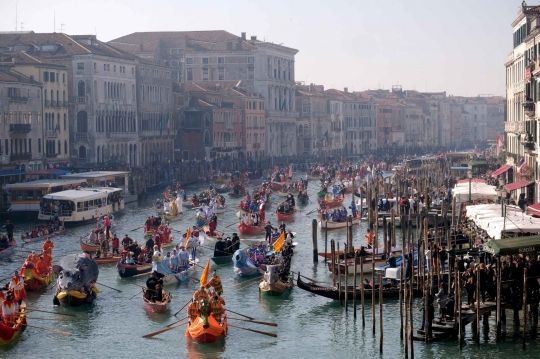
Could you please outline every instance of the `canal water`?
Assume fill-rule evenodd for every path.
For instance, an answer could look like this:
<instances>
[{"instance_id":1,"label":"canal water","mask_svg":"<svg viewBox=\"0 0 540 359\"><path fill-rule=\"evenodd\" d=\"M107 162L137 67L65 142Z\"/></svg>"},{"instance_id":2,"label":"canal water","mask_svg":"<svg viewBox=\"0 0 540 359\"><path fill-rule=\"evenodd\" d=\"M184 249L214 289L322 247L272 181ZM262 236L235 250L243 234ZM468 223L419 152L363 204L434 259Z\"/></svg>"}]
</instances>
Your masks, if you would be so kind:
<instances>
[{"instance_id":1,"label":"canal water","mask_svg":"<svg viewBox=\"0 0 540 359\"><path fill-rule=\"evenodd\" d=\"M278 328L236 321L229 324L277 334L277 339L231 327L226 339L212 345L199 345L185 338L185 327L181 327L149 339L142 339L143 335L160 330L177 319L171 316L187 302L199 285L197 281L185 282L173 287L165 287L173 296L171 313L148 313L144 310L141 295L129 300L141 290L137 285L144 285L146 277L120 279L113 264L100 266L99 282L121 290L121 294L98 284L101 291L93 305L77 308L53 307L53 285L41 293L29 293L28 307L77 315L72 317L33 312L28 324L71 332L73 336L65 336L29 327L14 346L0 349L0 358L241 358L289 356L300 358L350 358L367 357L394 358L403 357L403 346L400 340L398 299L386 299L383 306L384 354L379 354L379 321L378 304L376 315L376 334L372 335L371 304L366 302L366 327L362 327L360 304L356 321L352 316L352 304L347 315L337 302L294 288L289 298L275 297L260 299L257 285L244 287L235 285L241 280L235 278L232 264L216 267L223 281L224 295L228 308L263 321L276 322ZM540 358L540 338L534 330L529 332L528 349L522 352L520 331L513 328L512 315L508 311L504 342L495 343L494 317L490 318L490 333L481 333L479 347L475 342L468 326L464 347L461 355L456 341L450 340L428 345L414 342L415 358L508 358L514 355L531 358ZM314 265L312 255L311 222L316 214L305 215L316 208L316 195L311 196L313 203L299 209L296 219L287 226L297 233L298 248L293 260L293 270L322 282L330 282L331 278L322 260ZM150 204L161 194L155 193L146 204L129 204L124 212L116 216L116 232L121 239L125 233L142 242L143 230L131 230L143 225L146 218L155 213ZM94 224L69 227L67 234L53 239L55 243L53 258L57 260L64 255L81 252L77 237L87 235ZM10 262L0 264L0 278L6 277L19 268L27 251L40 249L41 243L19 245L17 251ZM219 215L218 229L229 235L237 229L234 225L237 200L228 197L229 212ZM172 224L173 228L182 232L194 224L192 211L187 210L182 220ZM355 247L364 243L365 222L353 230ZM18 235L37 224L38 220L15 222ZM415 328L419 328L421 321L420 301L416 301L413 313ZM346 235L345 230L329 231L329 238L335 238L343 245ZM197 253L203 266L212 255L212 249L202 249ZM319 252L324 250L324 232L318 231ZM267 211L267 217L275 224L275 204ZM188 188L188 193L197 193L208 185L201 185ZM316 192L316 183L309 183L310 194ZM36 318L56 319L45 321ZM185 309L179 317L185 317Z\"/></svg>"}]
</instances>

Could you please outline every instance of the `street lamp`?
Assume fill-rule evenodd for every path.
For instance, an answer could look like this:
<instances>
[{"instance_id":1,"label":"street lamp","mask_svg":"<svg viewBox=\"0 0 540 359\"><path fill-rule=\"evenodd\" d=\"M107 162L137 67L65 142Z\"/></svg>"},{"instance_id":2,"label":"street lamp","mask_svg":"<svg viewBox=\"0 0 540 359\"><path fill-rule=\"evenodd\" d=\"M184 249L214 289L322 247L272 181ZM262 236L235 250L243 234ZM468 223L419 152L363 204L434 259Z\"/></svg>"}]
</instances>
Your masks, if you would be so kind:
<instances>
[{"instance_id":1,"label":"street lamp","mask_svg":"<svg viewBox=\"0 0 540 359\"><path fill-rule=\"evenodd\" d=\"M496 190L499 201L501 204L501 216L504 216L504 206L506 194L506 191L504 187L505 184L505 180L503 176L499 176L498 181L499 185Z\"/></svg>"},{"instance_id":2,"label":"street lamp","mask_svg":"<svg viewBox=\"0 0 540 359\"><path fill-rule=\"evenodd\" d=\"M472 201L471 194L471 186L473 175L472 166L473 168L472 162L473 161L471 161L468 166L469 170L468 170L467 174L469 181L469 197L468 201L470 202Z\"/></svg>"}]
</instances>

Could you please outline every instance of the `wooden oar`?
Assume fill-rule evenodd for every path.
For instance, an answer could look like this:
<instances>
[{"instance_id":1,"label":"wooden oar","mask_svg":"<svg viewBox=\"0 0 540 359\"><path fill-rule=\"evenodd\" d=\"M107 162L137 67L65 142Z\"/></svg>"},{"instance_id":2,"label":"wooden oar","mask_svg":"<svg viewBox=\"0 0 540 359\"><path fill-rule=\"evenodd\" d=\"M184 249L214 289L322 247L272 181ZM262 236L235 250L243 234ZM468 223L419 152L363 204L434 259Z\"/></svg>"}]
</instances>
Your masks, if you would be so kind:
<instances>
[{"instance_id":1,"label":"wooden oar","mask_svg":"<svg viewBox=\"0 0 540 359\"><path fill-rule=\"evenodd\" d=\"M185 322L166 329L161 330L153 333L148 334L143 336L143 338L150 338L168 331L184 325L189 323L190 322Z\"/></svg>"},{"instance_id":2,"label":"wooden oar","mask_svg":"<svg viewBox=\"0 0 540 359\"><path fill-rule=\"evenodd\" d=\"M49 320L47 321L56 320L60 320L56 318L40 318L28 317L26 316L27 319L38 320Z\"/></svg>"},{"instance_id":3,"label":"wooden oar","mask_svg":"<svg viewBox=\"0 0 540 359\"><path fill-rule=\"evenodd\" d=\"M105 285L101 283L96 282L96 284L103 286L116 291L118 292L122 292L121 290Z\"/></svg>"},{"instance_id":4,"label":"wooden oar","mask_svg":"<svg viewBox=\"0 0 540 359\"><path fill-rule=\"evenodd\" d=\"M235 320L247 322L254 323L258 324L271 326L276 327L278 326L278 324L269 322L265 322L249 320L237 318L233 318L227 317L227 320Z\"/></svg>"},{"instance_id":5,"label":"wooden oar","mask_svg":"<svg viewBox=\"0 0 540 359\"><path fill-rule=\"evenodd\" d=\"M60 334L69 336L73 335L69 332L66 332L52 329L48 328L45 328L31 325L24 323L21 325L25 325L28 327L44 330L49 331Z\"/></svg>"},{"instance_id":6,"label":"wooden oar","mask_svg":"<svg viewBox=\"0 0 540 359\"><path fill-rule=\"evenodd\" d=\"M318 210L316 209L314 210L313 210L307 213L306 216L307 216L312 213Z\"/></svg>"},{"instance_id":7,"label":"wooden oar","mask_svg":"<svg viewBox=\"0 0 540 359\"><path fill-rule=\"evenodd\" d=\"M140 226L142 227L137 227L137 228L130 230L133 231L146 227L144 226Z\"/></svg>"},{"instance_id":8,"label":"wooden oar","mask_svg":"<svg viewBox=\"0 0 540 359\"><path fill-rule=\"evenodd\" d=\"M176 317L176 315L180 313L191 301L191 299L181 308L179 308L181 309L177 311L173 316Z\"/></svg>"},{"instance_id":9,"label":"wooden oar","mask_svg":"<svg viewBox=\"0 0 540 359\"><path fill-rule=\"evenodd\" d=\"M252 320L256 319L239 313L237 312L235 312L227 308L226 311L236 314L251 320Z\"/></svg>"},{"instance_id":10,"label":"wooden oar","mask_svg":"<svg viewBox=\"0 0 540 359\"><path fill-rule=\"evenodd\" d=\"M237 224L239 223L234 222L236 223L233 223L225 227L226 228L228 228L233 225Z\"/></svg>"},{"instance_id":11,"label":"wooden oar","mask_svg":"<svg viewBox=\"0 0 540 359\"><path fill-rule=\"evenodd\" d=\"M189 316L187 316L185 317L180 319L166 326L169 327L170 327L177 323L181 321L189 318Z\"/></svg>"},{"instance_id":12,"label":"wooden oar","mask_svg":"<svg viewBox=\"0 0 540 359\"><path fill-rule=\"evenodd\" d=\"M234 288L238 290L243 290L243 289L256 285L254 284L258 284L260 283L256 281L254 282L253 282L249 284L239 288ZM259 279L258 277L259 281L261 280L260 276Z\"/></svg>"},{"instance_id":13,"label":"wooden oar","mask_svg":"<svg viewBox=\"0 0 540 359\"><path fill-rule=\"evenodd\" d=\"M300 276L302 277L309 280L314 283L319 283L319 282L311 278L301 275ZM297 272L291 271L293 273L297 274Z\"/></svg>"},{"instance_id":14,"label":"wooden oar","mask_svg":"<svg viewBox=\"0 0 540 359\"><path fill-rule=\"evenodd\" d=\"M132 276L133 277L138 277L148 275L152 273L153 272L145 272L147 273L143 273Z\"/></svg>"},{"instance_id":15,"label":"wooden oar","mask_svg":"<svg viewBox=\"0 0 540 359\"><path fill-rule=\"evenodd\" d=\"M59 315L65 316L76 317L76 315L72 314L64 313L60 313L48 311L39 310L35 309L26 308L25 311L28 312L40 312Z\"/></svg>"},{"instance_id":16,"label":"wooden oar","mask_svg":"<svg viewBox=\"0 0 540 359\"><path fill-rule=\"evenodd\" d=\"M152 291L155 292L157 291L148 288L144 286L140 286L140 285L133 283L129 283L136 286L137 286L146 290Z\"/></svg>"},{"instance_id":17,"label":"wooden oar","mask_svg":"<svg viewBox=\"0 0 540 359\"><path fill-rule=\"evenodd\" d=\"M131 297L130 300L131 300L141 293L142 292L142 288L141 290Z\"/></svg>"},{"instance_id":18,"label":"wooden oar","mask_svg":"<svg viewBox=\"0 0 540 359\"><path fill-rule=\"evenodd\" d=\"M228 326L244 330L253 332L264 335L272 337L277 338L277 335L273 333L266 332L260 331L255 330L241 327L228 324Z\"/></svg>"}]
</instances>

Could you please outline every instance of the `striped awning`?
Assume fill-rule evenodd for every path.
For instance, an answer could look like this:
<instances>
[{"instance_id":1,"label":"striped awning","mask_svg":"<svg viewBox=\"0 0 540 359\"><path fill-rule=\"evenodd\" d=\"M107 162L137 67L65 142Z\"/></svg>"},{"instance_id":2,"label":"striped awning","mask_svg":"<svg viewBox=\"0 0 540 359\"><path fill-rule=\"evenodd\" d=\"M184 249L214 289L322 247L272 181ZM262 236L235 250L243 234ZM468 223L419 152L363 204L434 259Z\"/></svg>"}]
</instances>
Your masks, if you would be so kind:
<instances>
[{"instance_id":1,"label":"striped awning","mask_svg":"<svg viewBox=\"0 0 540 359\"><path fill-rule=\"evenodd\" d=\"M492 178L496 178L509 170L512 167L509 165L504 165L502 166L496 170L491 174Z\"/></svg>"}]
</instances>

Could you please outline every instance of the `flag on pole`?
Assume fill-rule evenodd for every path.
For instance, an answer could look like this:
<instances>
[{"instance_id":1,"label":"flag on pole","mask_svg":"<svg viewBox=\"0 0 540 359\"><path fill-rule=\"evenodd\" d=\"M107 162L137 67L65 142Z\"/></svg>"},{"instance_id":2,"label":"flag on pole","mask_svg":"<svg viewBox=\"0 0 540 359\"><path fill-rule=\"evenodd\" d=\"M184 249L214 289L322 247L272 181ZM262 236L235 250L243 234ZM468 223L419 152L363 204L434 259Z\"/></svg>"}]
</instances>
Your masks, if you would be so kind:
<instances>
[{"instance_id":1,"label":"flag on pole","mask_svg":"<svg viewBox=\"0 0 540 359\"><path fill-rule=\"evenodd\" d=\"M201 275L200 280L200 284L201 286L205 286L207 284L210 268L210 259L209 259Z\"/></svg>"},{"instance_id":2,"label":"flag on pole","mask_svg":"<svg viewBox=\"0 0 540 359\"><path fill-rule=\"evenodd\" d=\"M187 247L187 243L190 237L191 237L191 233L189 225L186 233L186 237L184 243L184 247Z\"/></svg>"},{"instance_id":3,"label":"flag on pole","mask_svg":"<svg viewBox=\"0 0 540 359\"><path fill-rule=\"evenodd\" d=\"M275 254L276 253L280 251L284 243L285 237L285 232L283 231L280 235L279 237L273 245L274 249Z\"/></svg>"},{"instance_id":4,"label":"flag on pole","mask_svg":"<svg viewBox=\"0 0 540 359\"><path fill-rule=\"evenodd\" d=\"M501 137L500 139L500 134L497 134L496 141L496 156L499 156L500 148L500 143Z\"/></svg>"},{"instance_id":5,"label":"flag on pole","mask_svg":"<svg viewBox=\"0 0 540 359\"><path fill-rule=\"evenodd\" d=\"M523 157L521 157L520 164L520 165L518 169L518 173L522 174L524 169L526 165L526 163Z\"/></svg>"}]
</instances>

